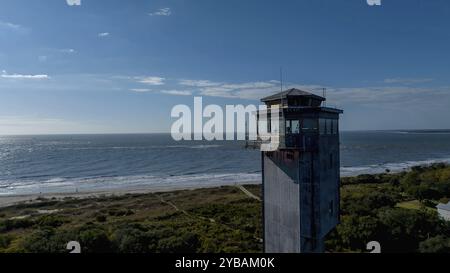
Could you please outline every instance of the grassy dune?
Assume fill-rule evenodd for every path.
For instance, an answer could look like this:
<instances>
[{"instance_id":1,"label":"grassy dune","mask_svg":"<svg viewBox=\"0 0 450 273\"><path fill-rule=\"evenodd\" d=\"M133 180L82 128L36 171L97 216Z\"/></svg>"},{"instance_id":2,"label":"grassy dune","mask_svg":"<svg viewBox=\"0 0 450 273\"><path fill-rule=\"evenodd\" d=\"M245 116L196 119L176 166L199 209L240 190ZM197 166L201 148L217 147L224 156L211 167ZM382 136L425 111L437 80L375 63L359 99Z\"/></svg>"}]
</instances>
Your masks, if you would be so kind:
<instances>
[{"instance_id":1,"label":"grassy dune","mask_svg":"<svg viewBox=\"0 0 450 273\"><path fill-rule=\"evenodd\" d=\"M223 187L219 188L202 189L150 194L133 194L83 199L67 198L63 201L42 199L36 203L18 205L0 209L0 252L66 252L66 243L73 240L81 242L83 252L257 252L261 251L261 231L260 202L249 197L236 187ZM259 186L246 186L247 189L259 195Z\"/></svg>"}]
</instances>

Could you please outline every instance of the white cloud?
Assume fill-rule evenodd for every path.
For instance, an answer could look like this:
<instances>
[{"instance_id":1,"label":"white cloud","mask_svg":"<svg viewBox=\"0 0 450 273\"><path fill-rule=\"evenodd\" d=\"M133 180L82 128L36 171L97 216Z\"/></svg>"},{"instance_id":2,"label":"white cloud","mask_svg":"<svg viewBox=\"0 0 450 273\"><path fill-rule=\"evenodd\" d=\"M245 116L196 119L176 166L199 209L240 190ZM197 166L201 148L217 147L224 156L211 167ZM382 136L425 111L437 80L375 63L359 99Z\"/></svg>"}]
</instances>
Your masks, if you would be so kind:
<instances>
[{"instance_id":1,"label":"white cloud","mask_svg":"<svg viewBox=\"0 0 450 273\"><path fill-rule=\"evenodd\" d=\"M214 85L206 86L200 88L200 92L202 95L229 98L257 99L273 93L277 91L278 85L277 81L268 81L266 82L256 82L234 83L222 83Z\"/></svg>"},{"instance_id":2,"label":"white cloud","mask_svg":"<svg viewBox=\"0 0 450 273\"><path fill-rule=\"evenodd\" d=\"M103 38L110 36L110 33L108 32L101 32L103 33L98 33L98 37Z\"/></svg>"},{"instance_id":3,"label":"white cloud","mask_svg":"<svg viewBox=\"0 0 450 273\"><path fill-rule=\"evenodd\" d=\"M0 76L0 78L13 79L25 79L36 80L49 79L50 77L48 75L44 74L31 75L17 74L9 74L4 70L3 70Z\"/></svg>"},{"instance_id":4,"label":"white cloud","mask_svg":"<svg viewBox=\"0 0 450 273\"><path fill-rule=\"evenodd\" d=\"M199 91L200 95L219 97L232 98L257 99L269 94L275 92L278 87L279 82L274 80L267 81L236 83L217 82L206 80L196 80L182 79L184 80L179 80L178 84L183 86L188 87L195 89L194 91Z\"/></svg>"},{"instance_id":5,"label":"white cloud","mask_svg":"<svg viewBox=\"0 0 450 273\"><path fill-rule=\"evenodd\" d=\"M439 100L439 97L450 99L450 87L422 88L407 86L372 86L350 87L334 87L310 84L299 84L287 83L283 86L283 90L294 88L321 95L324 87L327 91L327 106L335 106L353 104L376 105L374 104L393 105L404 105L424 102L427 101L431 102ZM193 94L216 97L257 100L280 91L280 85L279 81L262 81L238 83L223 83L204 80L180 80L178 84L185 87ZM421 79L420 83L432 81L432 79ZM411 79L403 82L419 82L418 78L412 81ZM400 80L388 81L395 83L400 82Z\"/></svg>"},{"instance_id":6,"label":"white cloud","mask_svg":"<svg viewBox=\"0 0 450 273\"><path fill-rule=\"evenodd\" d=\"M389 108L399 110L409 108L430 108L437 107L436 109L450 102L450 87L436 87L422 88L403 86L365 86L361 87L327 87L327 106L345 108L352 105L376 107L378 109L384 109Z\"/></svg>"},{"instance_id":7,"label":"white cloud","mask_svg":"<svg viewBox=\"0 0 450 273\"><path fill-rule=\"evenodd\" d=\"M130 89L130 91L138 93L150 93L150 92L154 93L158 93L172 95L184 96L188 96L192 95L192 91L188 90L156 90L144 88L134 88Z\"/></svg>"},{"instance_id":8,"label":"white cloud","mask_svg":"<svg viewBox=\"0 0 450 273\"><path fill-rule=\"evenodd\" d=\"M172 13L170 8L161 8L154 12L148 14L151 16L170 16Z\"/></svg>"},{"instance_id":9,"label":"white cloud","mask_svg":"<svg viewBox=\"0 0 450 273\"><path fill-rule=\"evenodd\" d=\"M70 48L66 48L64 49L60 49L59 52L69 54L74 54L78 52L74 49Z\"/></svg>"},{"instance_id":10,"label":"white cloud","mask_svg":"<svg viewBox=\"0 0 450 273\"><path fill-rule=\"evenodd\" d=\"M186 90L163 90L159 92L162 92L160 93L172 95L185 96L190 96L192 95L192 91Z\"/></svg>"},{"instance_id":11,"label":"white cloud","mask_svg":"<svg viewBox=\"0 0 450 273\"><path fill-rule=\"evenodd\" d=\"M384 83L391 84L414 84L431 82L435 79L427 78L389 78L384 80Z\"/></svg>"},{"instance_id":12,"label":"white cloud","mask_svg":"<svg viewBox=\"0 0 450 273\"><path fill-rule=\"evenodd\" d=\"M223 83L214 82L207 80L190 80L182 79L184 80L180 80L179 83L181 85L193 87L205 87L218 86L222 84Z\"/></svg>"},{"instance_id":13,"label":"white cloud","mask_svg":"<svg viewBox=\"0 0 450 273\"><path fill-rule=\"evenodd\" d=\"M14 34L23 35L27 34L32 30L28 28L21 25L9 22L3 21L0 20L0 32L5 32L10 34Z\"/></svg>"},{"instance_id":14,"label":"white cloud","mask_svg":"<svg viewBox=\"0 0 450 273\"><path fill-rule=\"evenodd\" d=\"M222 87L232 89L250 89L263 88L261 89L267 88L271 88L275 86L275 83L272 81L268 82L253 82L237 84L226 84L222 85Z\"/></svg>"},{"instance_id":15,"label":"white cloud","mask_svg":"<svg viewBox=\"0 0 450 273\"><path fill-rule=\"evenodd\" d=\"M135 77L136 80L140 83L141 83L149 85L153 85L157 86L160 85L164 85L165 78L152 76L149 76L145 77Z\"/></svg>"},{"instance_id":16,"label":"white cloud","mask_svg":"<svg viewBox=\"0 0 450 273\"><path fill-rule=\"evenodd\" d=\"M14 30L18 30L22 29L22 25L21 27L20 25L9 22L0 21L0 27Z\"/></svg>"},{"instance_id":17,"label":"white cloud","mask_svg":"<svg viewBox=\"0 0 450 273\"><path fill-rule=\"evenodd\" d=\"M321 96L324 88L327 90L327 106L336 106L352 104L361 105L372 105L381 104L385 106L390 105L405 105L423 102L427 101L431 103L439 100L439 96L450 99L450 87L443 86L434 88L428 87L399 86L394 84L401 81L398 79L387 82L395 82L389 86L383 85L378 86L374 85L358 86L349 87L345 86L337 87L314 84L298 84L286 82L283 86L283 90L295 88L313 93ZM158 77L134 77L138 82L154 86L161 85L166 85L173 89L162 88L148 89L144 87L130 90L136 92L153 92L162 94L186 96L196 95L205 96L238 99L260 100L263 97L274 94L280 91L280 82L276 80L245 82L222 82L207 80L183 79L175 80L174 85L170 82L165 82L166 79ZM427 82L432 80L423 78L420 82ZM407 82L419 82L418 78L413 81L411 79Z\"/></svg>"},{"instance_id":18,"label":"white cloud","mask_svg":"<svg viewBox=\"0 0 450 273\"><path fill-rule=\"evenodd\" d=\"M152 89L138 88L133 88L129 90L133 92L143 93L147 92L151 92L153 91Z\"/></svg>"}]
</instances>

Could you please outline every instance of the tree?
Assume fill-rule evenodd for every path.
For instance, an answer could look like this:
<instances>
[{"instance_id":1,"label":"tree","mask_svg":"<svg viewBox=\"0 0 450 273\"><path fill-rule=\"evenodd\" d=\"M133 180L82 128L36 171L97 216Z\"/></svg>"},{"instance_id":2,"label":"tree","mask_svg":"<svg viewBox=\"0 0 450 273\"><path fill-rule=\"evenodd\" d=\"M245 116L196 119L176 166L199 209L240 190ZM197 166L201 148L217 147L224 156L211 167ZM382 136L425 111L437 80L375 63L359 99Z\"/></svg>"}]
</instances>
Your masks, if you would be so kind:
<instances>
[{"instance_id":1,"label":"tree","mask_svg":"<svg viewBox=\"0 0 450 273\"><path fill-rule=\"evenodd\" d=\"M364 251L367 243L374 240L378 240L378 235L380 232L380 226L378 221L376 218L369 216L364 216L346 215L342 217L342 223L337 226L336 230L329 237L330 241L327 243L327 247L333 251L342 251L346 250L359 251Z\"/></svg>"},{"instance_id":2,"label":"tree","mask_svg":"<svg viewBox=\"0 0 450 273\"><path fill-rule=\"evenodd\" d=\"M423 210L412 210L397 208L381 211L378 216L383 226L383 230L380 241L385 252L415 252L419 246L419 242L424 240L432 236L436 236L445 230L445 223L439 219L436 213L432 213L425 209Z\"/></svg>"},{"instance_id":3,"label":"tree","mask_svg":"<svg viewBox=\"0 0 450 273\"><path fill-rule=\"evenodd\" d=\"M424 241L420 243L419 247L419 251L422 253L450 253L450 238L440 235L439 236L433 237Z\"/></svg>"},{"instance_id":4,"label":"tree","mask_svg":"<svg viewBox=\"0 0 450 273\"><path fill-rule=\"evenodd\" d=\"M90 229L84 230L80 232L80 242L82 249L82 253L109 253L113 252L112 244L109 239L105 231L101 229L97 228Z\"/></svg>"}]
</instances>

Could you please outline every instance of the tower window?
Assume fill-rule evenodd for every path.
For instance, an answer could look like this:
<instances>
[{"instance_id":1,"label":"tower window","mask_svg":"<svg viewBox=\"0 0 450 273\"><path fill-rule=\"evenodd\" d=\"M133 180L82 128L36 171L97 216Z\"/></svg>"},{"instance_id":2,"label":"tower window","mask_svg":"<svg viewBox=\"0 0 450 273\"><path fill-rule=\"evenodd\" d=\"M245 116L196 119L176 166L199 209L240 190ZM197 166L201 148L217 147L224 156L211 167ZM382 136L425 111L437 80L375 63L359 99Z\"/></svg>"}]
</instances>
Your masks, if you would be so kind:
<instances>
[{"instance_id":1,"label":"tower window","mask_svg":"<svg viewBox=\"0 0 450 273\"><path fill-rule=\"evenodd\" d=\"M300 125L299 120L292 120L291 123L292 128L291 126L292 132L294 134L299 134L300 132L300 127L299 127Z\"/></svg>"},{"instance_id":2,"label":"tower window","mask_svg":"<svg viewBox=\"0 0 450 273\"><path fill-rule=\"evenodd\" d=\"M326 120L324 119L319 119L319 130L321 135L324 135L326 132Z\"/></svg>"},{"instance_id":3,"label":"tower window","mask_svg":"<svg viewBox=\"0 0 450 273\"><path fill-rule=\"evenodd\" d=\"M338 134L338 120L333 120L333 132L334 134Z\"/></svg>"},{"instance_id":4,"label":"tower window","mask_svg":"<svg viewBox=\"0 0 450 273\"><path fill-rule=\"evenodd\" d=\"M332 169L333 167L333 154L330 154L329 159L329 168Z\"/></svg>"},{"instance_id":5,"label":"tower window","mask_svg":"<svg viewBox=\"0 0 450 273\"><path fill-rule=\"evenodd\" d=\"M315 119L305 119L303 120L302 129L305 130L317 130L318 126L317 125L317 120Z\"/></svg>"},{"instance_id":6,"label":"tower window","mask_svg":"<svg viewBox=\"0 0 450 273\"><path fill-rule=\"evenodd\" d=\"M330 200L329 207L329 215L332 216L334 215L334 204L333 199L331 202Z\"/></svg>"},{"instance_id":7,"label":"tower window","mask_svg":"<svg viewBox=\"0 0 450 273\"><path fill-rule=\"evenodd\" d=\"M330 135L331 133L332 135L332 120L330 119L326 119L326 134Z\"/></svg>"},{"instance_id":8,"label":"tower window","mask_svg":"<svg viewBox=\"0 0 450 273\"><path fill-rule=\"evenodd\" d=\"M299 120L286 120L286 133L289 134L298 134L300 133L300 129L299 128L300 124Z\"/></svg>"},{"instance_id":9,"label":"tower window","mask_svg":"<svg viewBox=\"0 0 450 273\"><path fill-rule=\"evenodd\" d=\"M291 134L292 132L291 122L290 120L286 120L286 134Z\"/></svg>"}]
</instances>

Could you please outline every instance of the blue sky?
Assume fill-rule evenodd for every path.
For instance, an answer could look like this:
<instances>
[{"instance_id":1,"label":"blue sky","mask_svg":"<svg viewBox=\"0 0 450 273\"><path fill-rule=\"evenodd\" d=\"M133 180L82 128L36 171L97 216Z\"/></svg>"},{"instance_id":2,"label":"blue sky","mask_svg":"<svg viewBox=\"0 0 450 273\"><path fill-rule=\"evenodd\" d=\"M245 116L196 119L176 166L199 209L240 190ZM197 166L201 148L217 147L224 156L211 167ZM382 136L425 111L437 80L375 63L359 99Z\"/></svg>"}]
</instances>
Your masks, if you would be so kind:
<instances>
[{"instance_id":1,"label":"blue sky","mask_svg":"<svg viewBox=\"0 0 450 273\"><path fill-rule=\"evenodd\" d=\"M369 7L365 0L303 0L290 1L226 0L108 1L82 0L81 6L70 6L63 0L30 1L26 0L0 0L0 134L169 132L172 121L170 111L175 104L193 105L193 95L202 95L205 104L256 104L259 98L279 90L279 69L283 66L285 86L296 87L321 94L320 88L327 87L329 104L345 109L340 128L346 130L389 129L423 129L450 128L450 80L450 2L443 0L383 0L380 7Z\"/></svg>"}]
</instances>

